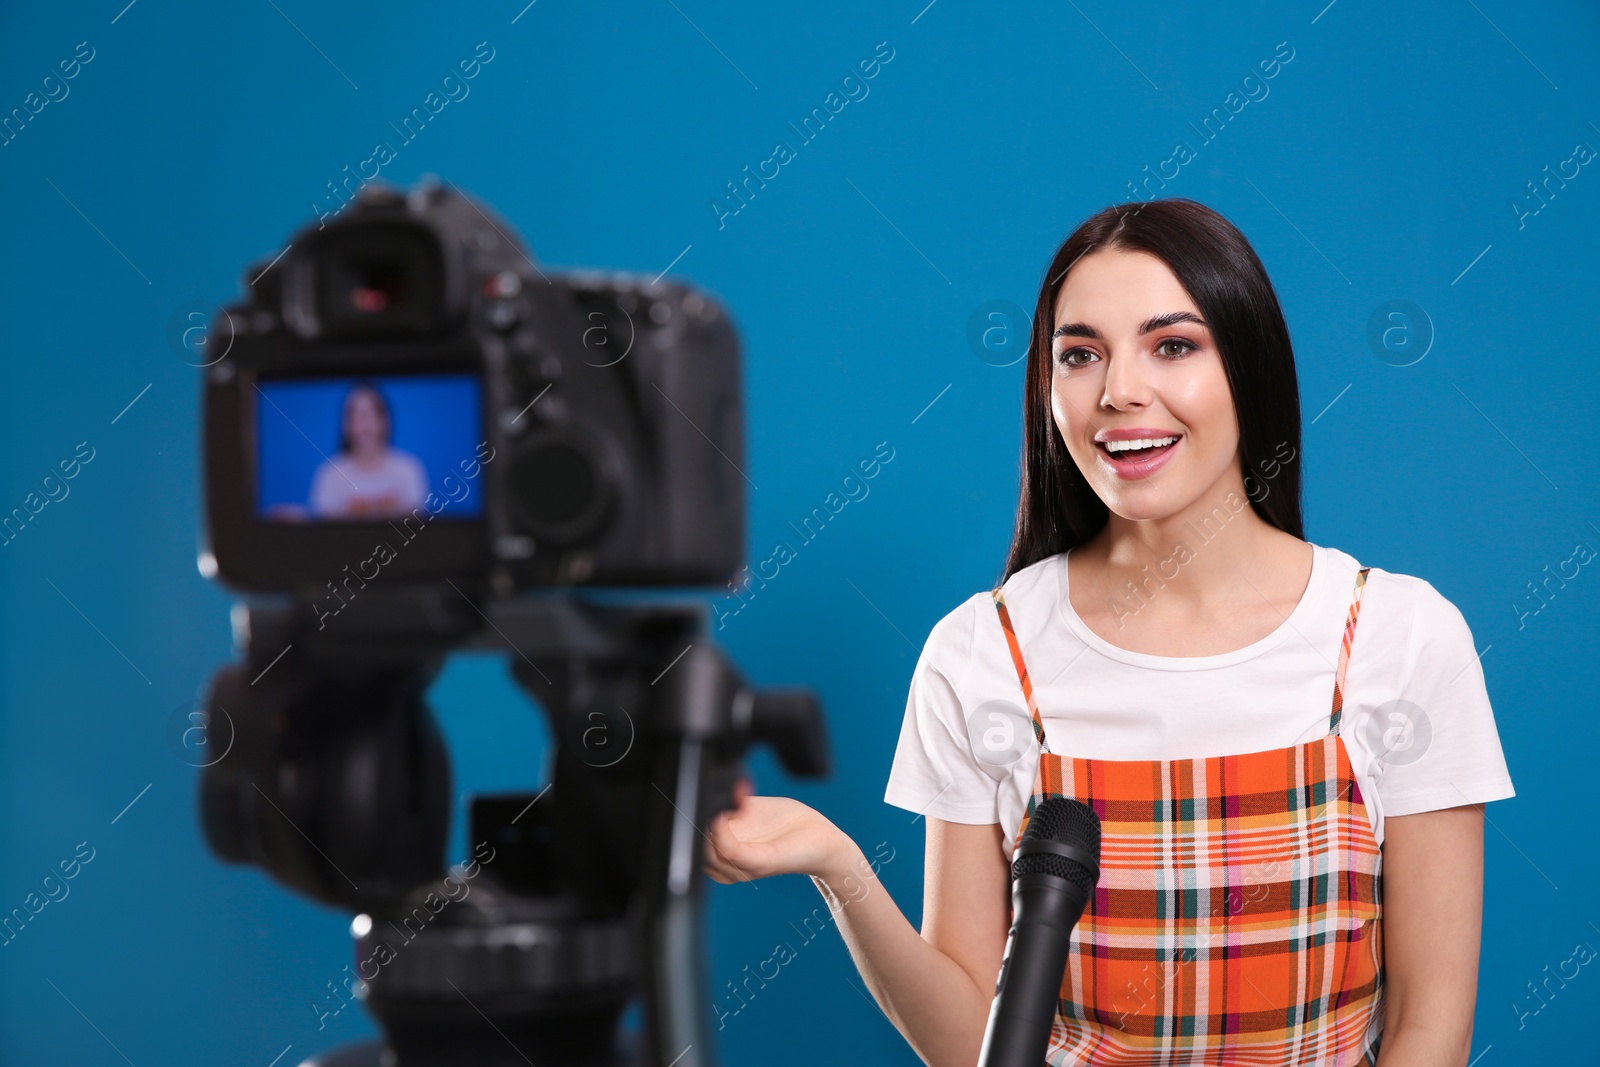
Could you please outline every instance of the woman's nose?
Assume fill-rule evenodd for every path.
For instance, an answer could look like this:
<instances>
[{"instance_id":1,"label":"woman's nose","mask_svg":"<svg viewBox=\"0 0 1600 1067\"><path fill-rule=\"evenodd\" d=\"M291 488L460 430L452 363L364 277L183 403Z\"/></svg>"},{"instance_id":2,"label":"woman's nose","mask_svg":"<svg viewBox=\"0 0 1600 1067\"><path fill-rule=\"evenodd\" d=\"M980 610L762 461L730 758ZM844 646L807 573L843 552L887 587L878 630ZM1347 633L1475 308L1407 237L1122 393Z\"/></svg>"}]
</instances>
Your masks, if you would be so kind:
<instances>
[{"instance_id":1,"label":"woman's nose","mask_svg":"<svg viewBox=\"0 0 1600 1067\"><path fill-rule=\"evenodd\" d=\"M1107 360L1102 403L1118 408L1148 403L1150 386L1143 364L1136 356L1125 354L1112 354Z\"/></svg>"}]
</instances>

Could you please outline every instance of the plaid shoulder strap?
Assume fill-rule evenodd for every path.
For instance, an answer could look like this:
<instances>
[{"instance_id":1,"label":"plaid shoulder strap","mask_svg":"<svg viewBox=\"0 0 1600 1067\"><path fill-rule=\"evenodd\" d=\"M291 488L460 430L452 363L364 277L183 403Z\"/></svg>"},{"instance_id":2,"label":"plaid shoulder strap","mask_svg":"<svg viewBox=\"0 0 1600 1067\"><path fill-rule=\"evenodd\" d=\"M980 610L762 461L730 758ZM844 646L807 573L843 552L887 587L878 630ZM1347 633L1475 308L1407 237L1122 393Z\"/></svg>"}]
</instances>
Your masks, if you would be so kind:
<instances>
[{"instance_id":1,"label":"plaid shoulder strap","mask_svg":"<svg viewBox=\"0 0 1600 1067\"><path fill-rule=\"evenodd\" d=\"M1370 567L1363 567L1357 572L1352 599L1348 609L1336 673L1332 710L1329 725L1329 734L1338 732L1343 710L1345 679L1364 588Z\"/></svg>"},{"instance_id":2,"label":"plaid shoulder strap","mask_svg":"<svg viewBox=\"0 0 1600 1067\"><path fill-rule=\"evenodd\" d=\"M1003 598L1001 587L997 586L991 591L994 601L1031 718L1036 739L1044 753L1050 751L1039 711L1035 699L1028 671Z\"/></svg>"}]
</instances>

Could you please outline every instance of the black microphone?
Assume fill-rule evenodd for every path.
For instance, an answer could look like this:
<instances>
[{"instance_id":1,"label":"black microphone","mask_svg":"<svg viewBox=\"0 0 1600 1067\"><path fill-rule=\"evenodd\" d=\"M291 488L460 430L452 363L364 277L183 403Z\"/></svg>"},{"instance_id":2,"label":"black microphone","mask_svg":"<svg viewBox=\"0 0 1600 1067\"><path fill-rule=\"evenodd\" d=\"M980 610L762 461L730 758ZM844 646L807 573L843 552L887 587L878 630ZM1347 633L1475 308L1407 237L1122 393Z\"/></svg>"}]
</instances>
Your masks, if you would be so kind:
<instances>
[{"instance_id":1,"label":"black microphone","mask_svg":"<svg viewBox=\"0 0 1600 1067\"><path fill-rule=\"evenodd\" d=\"M979 1067L1039 1067L1044 1063L1066 965L1071 934L1089 900L1099 877L1101 823L1091 808L1071 798L1052 797L1039 803L1028 823L1012 867L1013 920L979 1059Z\"/></svg>"}]
</instances>

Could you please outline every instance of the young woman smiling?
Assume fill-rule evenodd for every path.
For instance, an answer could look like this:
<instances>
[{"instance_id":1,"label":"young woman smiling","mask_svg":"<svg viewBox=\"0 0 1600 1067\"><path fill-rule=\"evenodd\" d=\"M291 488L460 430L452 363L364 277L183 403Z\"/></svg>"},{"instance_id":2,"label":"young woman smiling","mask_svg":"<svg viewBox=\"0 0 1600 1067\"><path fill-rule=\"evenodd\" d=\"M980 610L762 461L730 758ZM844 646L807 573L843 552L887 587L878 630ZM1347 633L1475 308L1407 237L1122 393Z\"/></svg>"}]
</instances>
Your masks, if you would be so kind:
<instances>
[{"instance_id":1,"label":"young woman smiling","mask_svg":"<svg viewBox=\"0 0 1600 1067\"><path fill-rule=\"evenodd\" d=\"M1272 464L1271 492L1249 491L1272 456L1300 457L1300 409L1292 346L1276 296L1255 251L1228 220L1192 200L1169 199L1110 207L1081 224L1054 255L1037 302L1026 375L1021 493L1013 542L999 587L974 594L935 624L917 663L885 799L927 816L924 915L919 934L883 890L842 892L864 875L860 848L821 814L791 799L749 795L713 824L707 870L722 882L800 871L813 877L877 1003L927 1064L971 1067L977 1058L1009 926L1009 859L1038 801L1056 795L1091 804L1103 822L1101 881L1074 933L1051 1040L1049 1064L1257 1063L1461 1067L1469 1062L1481 922L1483 802L1514 796L1471 633L1460 611L1423 579L1376 568L1302 537L1300 459Z\"/></svg>"}]
</instances>

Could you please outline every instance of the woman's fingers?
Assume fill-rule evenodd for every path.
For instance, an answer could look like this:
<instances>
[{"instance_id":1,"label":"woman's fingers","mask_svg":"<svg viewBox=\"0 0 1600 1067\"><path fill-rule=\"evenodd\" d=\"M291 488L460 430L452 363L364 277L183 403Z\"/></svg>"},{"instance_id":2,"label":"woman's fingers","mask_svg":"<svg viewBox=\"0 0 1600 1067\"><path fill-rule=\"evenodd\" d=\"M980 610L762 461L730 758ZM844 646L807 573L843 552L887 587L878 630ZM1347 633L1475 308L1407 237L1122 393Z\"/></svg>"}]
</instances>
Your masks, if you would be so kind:
<instances>
[{"instance_id":1,"label":"woman's fingers","mask_svg":"<svg viewBox=\"0 0 1600 1067\"><path fill-rule=\"evenodd\" d=\"M724 813L714 820L708 836L708 847L705 852L704 867L708 875L722 884L750 880L750 875L742 870L736 861L727 855L727 851L737 852L737 839L733 838L727 826L728 815Z\"/></svg>"},{"instance_id":2,"label":"woman's fingers","mask_svg":"<svg viewBox=\"0 0 1600 1067\"><path fill-rule=\"evenodd\" d=\"M723 884L730 884L734 879L723 862L709 855L704 865L705 873L714 880Z\"/></svg>"},{"instance_id":3,"label":"woman's fingers","mask_svg":"<svg viewBox=\"0 0 1600 1067\"><path fill-rule=\"evenodd\" d=\"M729 824L732 813L724 812L715 817L710 825L707 836L709 846L706 857L708 864L713 863L724 865L729 862L727 852L738 850L738 839L732 834Z\"/></svg>"},{"instance_id":4,"label":"woman's fingers","mask_svg":"<svg viewBox=\"0 0 1600 1067\"><path fill-rule=\"evenodd\" d=\"M775 872L765 869L765 864L757 859L755 853L762 848L759 842L746 842L741 834L735 830L736 813L726 811L714 819L709 830L705 862L706 869L716 880L725 883L752 881L756 878L763 877Z\"/></svg>"}]
</instances>

